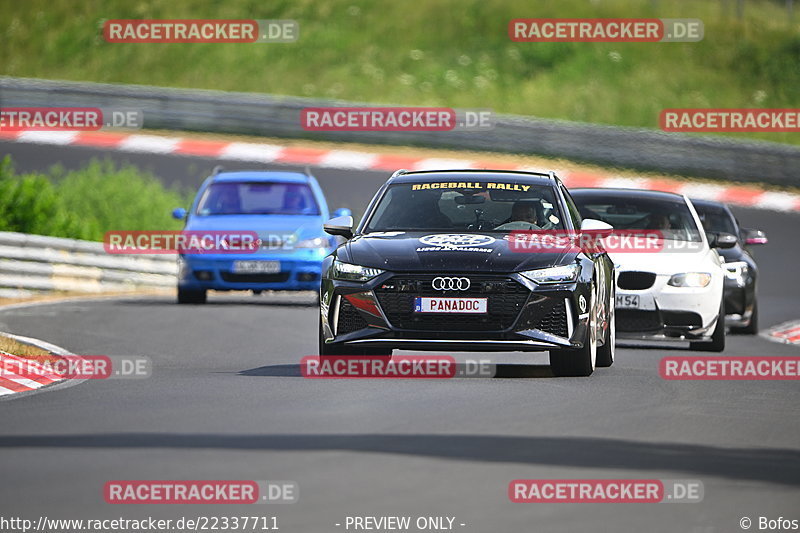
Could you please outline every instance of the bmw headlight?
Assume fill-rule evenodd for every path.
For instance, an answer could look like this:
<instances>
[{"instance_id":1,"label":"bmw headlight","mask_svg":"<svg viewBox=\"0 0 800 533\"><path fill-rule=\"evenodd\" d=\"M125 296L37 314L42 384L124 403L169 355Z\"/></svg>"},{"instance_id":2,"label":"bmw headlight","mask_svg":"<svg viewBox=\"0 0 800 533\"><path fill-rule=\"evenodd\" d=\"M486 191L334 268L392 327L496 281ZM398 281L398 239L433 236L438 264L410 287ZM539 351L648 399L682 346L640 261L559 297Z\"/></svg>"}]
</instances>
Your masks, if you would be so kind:
<instances>
[{"instance_id":1,"label":"bmw headlight","mask_svg":"<svg viewBox=\"0 0 800 533\"><path fill-rule=\"evenodd\" d=\"M376 268L368 267L346 263L336 260L333 264L333 273L334 279L350 281L364 282L374 278L384 272L384 270Z\"/></svg>"},{"instance_id":2,"label":"bmw headlight","mask_svg":"<svg viewBox=\"0 0 800 533\"><path fill-rule=\"evenodd\" d=\"M520 272L521 275L538 284L545 284L564 283L576 281L580 268L578 264L569 265L532 270Z\"/></svg>"},{"instance_id":3,"label":"bmw headlight","mask_svg":"<svg viewBox=\"0 0 800 533\"><path fill-rule=\"evenodd\" d=\"M694 272L689 272L687 273L681 273L673 275L668 282L668 285L676 287L684 287L699 288L706 287L711 281L712 277L710 273Z\"/></svg>"}]
</instances>

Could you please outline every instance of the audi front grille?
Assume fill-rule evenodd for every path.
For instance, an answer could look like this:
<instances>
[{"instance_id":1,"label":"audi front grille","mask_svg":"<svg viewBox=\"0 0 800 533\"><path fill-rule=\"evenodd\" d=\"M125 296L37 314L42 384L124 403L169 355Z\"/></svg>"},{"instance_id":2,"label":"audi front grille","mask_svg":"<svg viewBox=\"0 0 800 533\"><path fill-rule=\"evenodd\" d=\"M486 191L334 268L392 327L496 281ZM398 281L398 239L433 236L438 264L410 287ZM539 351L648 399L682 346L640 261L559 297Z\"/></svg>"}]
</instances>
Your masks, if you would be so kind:
<instances>
[{"instance_id":1,"label":"audi front grille","mask_svg":"<svg viewBox=\"0 0 800 533\"><path fill-rule=\"evenodd\" d=\"M391 278L376 288L374 292L385 315L394 328L412 330L460 332L491 331L507 330L512 327L523 308L530 294L529 290L512 279L470 275L460 276L421 276L399 276ZM488 310L487 314L420 314L414 312L414 301L416 297L478 297L487 298ZM440 290L434 289L434 279L437 287L445 287Z\"/></svg>"},{"instance_id":2,"label":"audi front grille","mask_svg":"<svg viewBox=\"0 0 800 533\"><path fill-rule=\"evenodd\" d=\"M570 334L567 316L567 307L565 299L561 297L556 298L543 296L536 296L528 303L516 329L536 329L554 335L565 338L569 338Z\"/></svg>"},{"instance_id":3,"label":"audi front grille","mask_svg":"<svg viewBox=\"0 0 800 533\"><path fill-rule=\"evenodd\" d=\"M345 298L341 298L338 313L338 317L336 329L336 335L342 335L368 327L367 323L352 304Z\"/></svg>"}]
</instances>

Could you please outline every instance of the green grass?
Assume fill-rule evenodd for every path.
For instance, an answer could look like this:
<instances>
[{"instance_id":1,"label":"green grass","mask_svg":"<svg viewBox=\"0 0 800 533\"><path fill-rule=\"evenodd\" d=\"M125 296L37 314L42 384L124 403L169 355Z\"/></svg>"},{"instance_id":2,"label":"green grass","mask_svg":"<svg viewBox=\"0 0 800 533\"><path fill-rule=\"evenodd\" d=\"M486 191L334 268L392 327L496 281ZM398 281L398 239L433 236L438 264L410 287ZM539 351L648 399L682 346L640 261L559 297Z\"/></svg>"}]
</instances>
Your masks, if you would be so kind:
<instances>
[{"instance_id":1,"label":"green grass","mask_svg":"<svg viewBox=\"0 0 800 533\"><path fill-rule=\"evenodd\" d=\"M800 107L800 12L791 23L780 0L747 0L744 19L734 17L735 0L273 0L175 0L158 2L147 0L29 0L5 3L0 38L0 73L15 76L229 90L331 98L382 103L493 109L497 112L657 129L659 112L665 107ZM215 18L296 19L300 25L300 40L292 44L110 44L103 41L99 28L107 18ZM507 35L508 20L528 17L640 17L699 18L705 22L705 39L698 43L513 43ZM800 135L793 133L729 134L733 136L800 144Z\"/></svg>"},{"instance_id":2,"label":"green grass","mask_svg":"<svg viewBox=\"0 0 800 533\"><path fill-rule=\"evenodd\" d=\"M8 156L0 161L0 230L100 241L108 230L181 230L182 222L174 220L170 213L175 207L191 205L192 193L167 189L153 176L130 166L117 167L110 161L91 160L83 169L71 171L55 168L47 173L16 174Z\"/></svg>"}]
</instances>

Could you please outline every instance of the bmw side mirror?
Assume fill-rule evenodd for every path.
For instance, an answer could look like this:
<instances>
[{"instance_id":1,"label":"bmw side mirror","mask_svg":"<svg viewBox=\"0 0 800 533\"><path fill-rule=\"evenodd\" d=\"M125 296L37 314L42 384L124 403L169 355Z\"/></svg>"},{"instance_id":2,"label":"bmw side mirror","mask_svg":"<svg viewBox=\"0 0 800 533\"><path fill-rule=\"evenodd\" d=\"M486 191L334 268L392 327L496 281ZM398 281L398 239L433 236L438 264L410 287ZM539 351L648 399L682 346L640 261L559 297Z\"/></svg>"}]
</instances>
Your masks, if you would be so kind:
<instances>
[{"instance_id":1,"label":"bmw side mirror","mask_svg":"<svg viewBox=\"0 0 800 533\"><path fill-rule=\"evenodd\" d=\"M172 217L177 220L182 220L186 218L187 213L186 209L180 207L176 208L172 211Z\"/></svg>"},{"instance_id":2,"label":"bmw side mirror","mask_svg":"<svg viewBox=\"0 0 800 533\"><path fill-rule=\"evenodd\" d=\"M336 209L333 213L333 217L337 218L338 217L350 216L352 215L352 211L350 209L346 208L338 208L340 209Z\"/></svg>"},{"instance_id":3,"label":"bmw side mirror","mask_svg":"<svg viewBox=\"0 0 800 533\"><path fill-rule=\"evenodd\" d=\"M331 235L344 237L349 240L354 235L352 230L354 223L352 216L346 215L348 216L341 216L333 218L324 224L323 228L325 232Z\"/></svg>"},{"instance_id":4,"label":"bmw side mirror","mask_svg":"<svg viewBox=\"0 0 800 533\"><path fill-rule=\"evenodd\" d=\"M742 232L744 241L746 245L758 245L767 244L768 240L766 235L764 231L756 229L744 229L743 227Z\"/></svg>"},{"instance_id":5,"label":"bmw side mirror","mask_svg":"<svg viewBox=\"0 0 800 533\"><path fill-rule=\"evenodd\" d=\"M713 235L713 239L708 240L711 247L722 249L727 249L732 248L736 245L738 241L737 237L729 233L721 232Z\"/></svg>"}]
</instances>

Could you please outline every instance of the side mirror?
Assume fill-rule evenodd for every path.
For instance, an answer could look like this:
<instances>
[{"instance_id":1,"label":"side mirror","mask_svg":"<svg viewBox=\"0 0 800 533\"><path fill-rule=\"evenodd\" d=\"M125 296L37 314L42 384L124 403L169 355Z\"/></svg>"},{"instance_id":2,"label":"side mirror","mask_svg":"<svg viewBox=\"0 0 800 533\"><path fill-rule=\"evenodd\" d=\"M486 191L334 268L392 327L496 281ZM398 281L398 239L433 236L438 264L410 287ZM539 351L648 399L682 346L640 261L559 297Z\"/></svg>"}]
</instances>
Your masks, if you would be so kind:
<instances>
[{"instance_id":1,"label":"side mirror","mask_svg":"<svg viewBox=\"0 0 800 533\"><path fill-rule=\"evenodd\" d=\"M352 215L352 211L350 209L346 208L340 208L335 210L332 214L335 218L339 217L350 216Z\"/></svg>"},{"instance_id":2,"label":"side mirror","mask_svg":"<svg viewBox=\"0 0 800 533\"><path fill-rule=\"evenodd\" d=\"M353 234L352 230L354 223L352 216L346 215L348 216L341 216L331 219L324 224L323 228L325 232L331 235L340 236L344 237L348 239L352 238Z\"/></svg>"},{"instance_id":3,"label":"side mirror","mask_svg":"<svg viewBox=\"0 0 800 533\"><path fill-rule=\"evenodd\" d=\"M764 231L759 230L755 229L744 229L743 227L742 232L743 238L746 245L758 245L767 244L768 240L766 235Z\"/></svg>"},{"instance_id":4,"label":"side mirror","mask_svg":"<svg viewBox=\"0 0 800 533\"><path fill-rule=\"evenodd\" d=\"M714 248L725 249L733 248L738 242L737 237L729 233L722 232L718 233L706 234L709 239L709 245Z\"/></svg>"},{"instance_id":5,"label":"side mirror","mask_svg":"<svg viewBox=\"0 0 800 533\"><path fill-rule=\"evenodd\" d=\"M186 209L180 207L176 208L172 211L172 217L177 220L182 220L186 218L187 213Z\"/></svg>"},{"instance_id":6,"label":"side mirror","mask_svg":"<svg viewBox=\"0 0 800 533\"><path fill-rule=\"evenodd\" d=\"M602 221L590 218L582 219L581 227L581 231L603 231L612 230L613 226Z\"/></svg>"}]
</instances>

